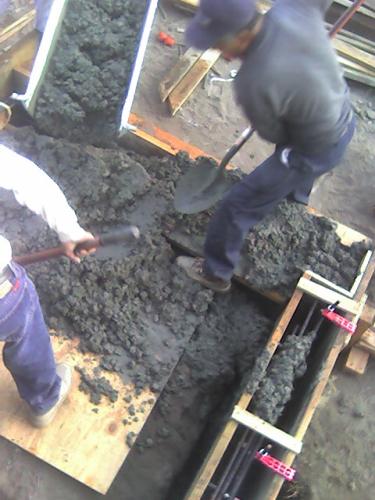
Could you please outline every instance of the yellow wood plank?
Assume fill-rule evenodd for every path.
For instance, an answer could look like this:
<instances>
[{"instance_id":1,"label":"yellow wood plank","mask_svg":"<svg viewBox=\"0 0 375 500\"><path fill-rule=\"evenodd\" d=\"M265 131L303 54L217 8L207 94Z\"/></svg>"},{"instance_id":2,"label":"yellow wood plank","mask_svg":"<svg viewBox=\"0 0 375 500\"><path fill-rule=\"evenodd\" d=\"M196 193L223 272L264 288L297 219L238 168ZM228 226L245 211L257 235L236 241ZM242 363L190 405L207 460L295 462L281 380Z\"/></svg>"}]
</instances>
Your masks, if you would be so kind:
<instances>
[{"instance_id":1,"label":"yellow wood plank","mask_svg":"<svg viewBox=\"0 0 375 500\"><path fill-rule=\"evenodd\" d=\"M345 370L355 374L362 375L365 373L368 362L370 355L369 353L361 349L354 345L350 350L345 366Z\"/></svg>"},{"instance_id":2,"label":"yellow wood plank","mask_svg":"<svg viewBox=\"0 0 375 500\"><path fill-rule=\"evenodd\" d=\"M0 33L0 45L8 40L27 26L33 24L34 22L36 12L34 8L11 24L4 28Z\"/></svg>"},{"instance_id":3,"label":"yellow wood plank","mask_svg":"<svg viewBox=\"0 0 375 500\"><path fill-rule=\"evenodd\" d=\"M338 39L334 39L333 44L335 48L339 55L344 56L358 64L360 64L371 71L375 71L375 56L355 47L354 47L343 41Z\"/></svg>"},{"instance_id":4,"label":"yellow wood plank","mask_svg":"<svg viewBox=\"0 0 375 500\"><path fill-rule=\"evenodd\" d=\"M295 453L298 454L302 451L302 442L283 431L275 427L253 414L236 406L232 414L232 419L238 423L263 436L270 440Z\"/></svg>"},{"instance_id":5,"label":"yellow wood plank","mask_svg":"<svg viewBox=\"0 0 375 500\"><path fill-rule=\"evenodd\" d=\"M370 355L375 356L375 330L373 326L372 328L371 328L364 332L356 346L357 347L369 353Z\"/></svg>"},{"instance_id":6,"label":"yellow wood plank","mask_svg":"<svg viewBox=\"0 0 375 500\"><path fill-rule=\"evenodd\" d=\"M183 105L189 98L202 80L220 57L220 51L214 49L206 50L190 70L169 95L168 101L172 115L173 116L180 110Z\"/></svg>"},{"instance_id":7,"label":"yellow wood plank","mask_svg":"<svg viewBox=\"0 0 375 500\"><path fill-rule=\"evenodd\" d=\"M190 47L182 56L181 56L176 64L167 75L161 82L159 86L160 95L163 103L164 103L170 94L187 74L196 63L201 56L203 52Z\"/></svg>"},{"instance_id":8,"label":"yellow wood plank","mask_svg":"<svg viewBox=\"0 0 375 500\"><path fill-rule=\"evenodd\" d=\"M2 363L0 369L0 435L37 457L102 494L106 493L130 450L126 443L126 437L129 432L139 433L151 411L155 397L149 390L145 390L137 397L132 384L125 385L118 375L112 374L104 375L115 389L119 391L118 402L112 403L104 397L99 407L90 403L87 395L78 390L80 376L76 370L74 376L74 387L51 426L41 430L33 428L27 421L26 405L19 399L14 382ZM88 373L99 363L95 356L80 353L76 348L78 341L64 340L54 336L53 342L57 360L66 360L73 366L84 367ZM137 420L125 425L121 422L129 417L123 397L130 394L133 398L132 403L136 409L143 408L145 413L137 412Z\"/></svg>"}]
</instances>

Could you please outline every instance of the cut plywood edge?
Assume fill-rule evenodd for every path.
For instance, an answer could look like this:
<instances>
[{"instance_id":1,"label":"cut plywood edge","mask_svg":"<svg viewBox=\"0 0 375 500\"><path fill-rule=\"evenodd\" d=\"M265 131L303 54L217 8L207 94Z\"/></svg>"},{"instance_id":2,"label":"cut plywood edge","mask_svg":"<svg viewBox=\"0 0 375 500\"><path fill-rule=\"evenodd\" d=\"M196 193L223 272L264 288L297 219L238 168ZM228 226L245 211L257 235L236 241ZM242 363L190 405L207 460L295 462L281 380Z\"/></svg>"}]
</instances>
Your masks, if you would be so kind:
<instances>
[{"instance_id":1,"label":"cut plywood edge","mask_svg":"<svg viewBox=\"0 0 375 500\"><path fill-rule=\"evenodd\" d=\"M112 404L106 397L102 397L102 402L97 406L90 403L88 396L79 390L80 374L75 370L73 387L67 400L60 409L53 423L45 429L35 429L28 423L26 404L20 400L14 382L2 363L0 369L0 435L33 455L93 489L103 494L107 492L130 450L125 440L130 431L136 435L140 432L154 405L155 395L147 388L137 397L132 384L125 385L117 374L105 373L105 377L118 392L118 400ZM77 349L78 341L64 340L59 337L52 338L57 360L66 360L70 365L83 367L89 374L99 363L96 356L80 353ZM123 420L130 420L123 397L132 394L132 403L136 410L142 409L145 413L137 412L138 421L134 420L125 426Z\"/></svg>"}]
</instances>

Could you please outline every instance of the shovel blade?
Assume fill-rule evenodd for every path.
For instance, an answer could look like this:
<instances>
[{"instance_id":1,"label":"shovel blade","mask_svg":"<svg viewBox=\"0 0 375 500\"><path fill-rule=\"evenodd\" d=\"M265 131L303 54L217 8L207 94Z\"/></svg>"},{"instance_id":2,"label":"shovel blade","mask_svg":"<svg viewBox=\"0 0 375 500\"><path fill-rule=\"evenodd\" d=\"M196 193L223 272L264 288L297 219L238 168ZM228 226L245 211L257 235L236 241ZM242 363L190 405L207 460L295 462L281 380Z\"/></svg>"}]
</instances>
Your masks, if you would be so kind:
<instances>
[{"instance_id":1,"label":"shovel blade","mask_svg":"<svg viewBox=\"0 0 375 500\"><path fill-rule=\"evenodd\" d=\"M177 211L184 214L194 214L208 209L218 202L222 198L225 193L231 186L231 182L224 175L220 173L217 166L207 159L203 159L197 166L193 167L178 181L175 193L174 206Z\"/></svg>"}]
</instances>

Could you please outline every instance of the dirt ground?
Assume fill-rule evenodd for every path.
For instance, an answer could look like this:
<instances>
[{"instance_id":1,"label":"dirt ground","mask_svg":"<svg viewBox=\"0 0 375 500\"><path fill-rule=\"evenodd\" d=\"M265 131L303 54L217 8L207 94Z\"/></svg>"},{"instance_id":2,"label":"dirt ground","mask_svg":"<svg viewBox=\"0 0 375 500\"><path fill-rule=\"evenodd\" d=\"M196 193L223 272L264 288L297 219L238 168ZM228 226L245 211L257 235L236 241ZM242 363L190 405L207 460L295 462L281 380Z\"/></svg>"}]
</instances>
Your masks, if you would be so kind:
<instances>
[{"instance_id":1,"label":"dirt ground","mask_svg":"<svg viewBox=\"0 0 375 500\"><path fill-rule=\"evenodd\" d=\"M306 486L304 492L289 498L325 500L365 500L373 498L375 480L372 473L375 447L374 421L375 399L373 392L375 363L371 362L364 377L355 377L343 373L339 363L323 397L306 438L303 452L298 461L300 484ZM151 52L147 54L146 69L142 79L134 110L141 115L153 116L161 127L198 146L216 157L220 157L239 131L246 127L246 122L240 115L232 97L230 84L213 85L209 96L206 88L200 88L173 121L158 98L157 85L173 58L177 57L178 47L171 49L152 43ZM375 157L373 143L375 128L375 92L365 87L352 86L353 100L358 116L358 129L345 160L334 172L320 181L310 203L321 212L375 238L374 211L373 195L375 186L373 171ZM102 497L7 442L0 439L0 500L93 500ZM121 470L106 498L113 500L138 500L137 485L132 484L134 460ZM248 172L267 155L272 148L255 137L239 155L236 164ZM152 467L154 450L133 450L144 456L142 472L146 478L158 474L165 477L169 472L168 464L161 465L156 472ZM160 14L153 32L161 28L169 30L177 37L183 37L175 28L183 26L179 15L175 21ZM234 65L220 61L217 67L222 77L228 75ZM179 391L178 385L171 390ZM144 500L155 500L151 497Z\"/></svg>"}]
</instances>

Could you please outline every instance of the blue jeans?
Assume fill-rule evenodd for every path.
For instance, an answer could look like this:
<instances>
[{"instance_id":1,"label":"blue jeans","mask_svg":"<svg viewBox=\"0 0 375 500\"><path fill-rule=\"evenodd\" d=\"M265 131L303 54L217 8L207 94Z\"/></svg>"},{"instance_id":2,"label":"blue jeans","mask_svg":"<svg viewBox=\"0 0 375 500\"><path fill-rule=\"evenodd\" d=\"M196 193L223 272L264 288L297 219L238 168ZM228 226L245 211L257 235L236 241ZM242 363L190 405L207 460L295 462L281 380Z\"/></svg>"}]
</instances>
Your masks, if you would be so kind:
<instances>
[{"instance_id":1,"label":"blue jeans","mask_svg":"<svg viewBox=\"0 0 375 500\"><path fill-rule=\"evenodd\" d=\"M49 334L44 320L36 290L32 282L27 276L23 268L15 264L11 264L12 276L10 280L13 284L13 288L4 298L0 299L0 340L5 342L3 353L4 363L11 373L17 386L19 394L30 406L35 412L41 414L49 410L57 401L60 389L61 381L56 372L56 367Z\"/></svg>"},{"instance_id":2,"label":"blue jeans","mask_svg":"<svg viewBox=\"0 0 375 500\"><path fill-rule=\"evenodd\" d=\"M315 180L339 164L353 136L355 128L355 118L353 117L339 141L331 148L318 154L304 154L282 146L277 146L273 155L266 160L251 173L234 186L224 198L209 224L204 250L204 270L206 274L229 281L240 258L240 252L244 241L249 231L280 203L285 197L291 197L295 200L307 204L309 196Z\"/></svg>"}]
</instances>

